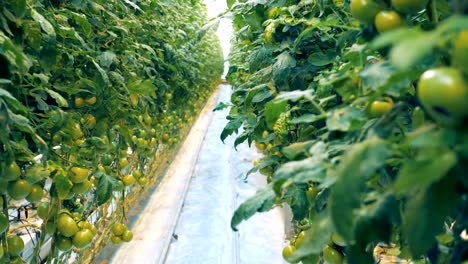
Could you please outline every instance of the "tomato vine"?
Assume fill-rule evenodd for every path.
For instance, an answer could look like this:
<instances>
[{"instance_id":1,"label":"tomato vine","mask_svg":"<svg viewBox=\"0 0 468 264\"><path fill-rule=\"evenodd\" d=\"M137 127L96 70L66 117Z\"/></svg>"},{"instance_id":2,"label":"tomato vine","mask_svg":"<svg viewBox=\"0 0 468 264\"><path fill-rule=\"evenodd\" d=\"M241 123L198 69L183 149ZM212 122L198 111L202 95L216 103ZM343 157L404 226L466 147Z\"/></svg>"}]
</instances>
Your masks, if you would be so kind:
<instances>
[{"instance_id":1,"label":"tomato vine","mask_svg":"<svg viewBox=\"0 0 468 264\"><path fill-rule=\"evenodd\" d=\"M221 140L239 132L234 144L253 143L266 155L255 163L250 172L261 171L267 178L269 185L239 207L233 215L231 224L233 229L256 212L264 212L276 206L289 206L292 210L292 221L296 235L305 232L300 244L295 244L295 236L283 252L287 261L309 263L370 263L382 261L387 257L434 263L460 263L468 259L467 218L467 117L465 95L468 91L467 57L468 5L463 1L427 0L346 0L323 1L306 0L242 1L228 0L235 30L228 79L234 90L230 105L229 121L221 136Z\"/></svg>"},{"instance_id":2,"label":"tomato vine","mask_svg":"<svg viewBox=\"0 0 468 264\"><path fill-rule=\"evenodd\" d=\"M207 9L200 0L193 1L41 0L0 0L0 193L2 197L3 214L7 216L19 206L37 213L38 218L21 216L16 219L10 217L10 228L2 229L0 263L17 263L27 259L32 263L43 263L42 245L51 237L52 248L46 257L48 263L65 263L73 256L79 262L90 263L101 248L110 240L115 243L131 241L133 235L129 229L118 235L109 232L114 225L126 223L126 208L155 183L206 100L218 84L223 68L222 50L213 29L206 26ZM21 255L24 236L12 236L14 232L23 233L26 227L37 224L41 226L32 256ZM34 223L16 226L23 219Z\"/></svg>"}]
</instances>

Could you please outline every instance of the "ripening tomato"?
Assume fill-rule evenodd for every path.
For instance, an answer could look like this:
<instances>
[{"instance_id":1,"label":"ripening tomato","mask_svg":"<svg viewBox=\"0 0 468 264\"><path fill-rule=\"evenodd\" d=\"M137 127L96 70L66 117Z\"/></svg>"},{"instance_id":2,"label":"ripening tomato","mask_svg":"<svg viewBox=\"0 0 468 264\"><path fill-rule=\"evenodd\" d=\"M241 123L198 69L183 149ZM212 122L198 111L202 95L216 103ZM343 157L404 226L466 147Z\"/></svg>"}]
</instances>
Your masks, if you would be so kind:
<instances>
[{"instance_id":1,"label":"ripening tomato","mask_svg":"<svg viewBox=\"0 0 468 264\"><path fill-rule=\"evenodd\" d=\"M73 247L74 246L78 248L84 248L90 245L94 237L94 235L91 230L87 229L82 229L74 234L72 240Z\"/></svg>"},{"instance_id":2,"label":"ripening tomato","mask_svg":"<svg viewBox=\"0 0 468 264\"><path fill-rule=\"evenodd\" d=\"M72 167L70 171L71 171L71 175L70 173L69 178L73 183L79 183L84 181L88 177L89 173L89 169L77 167Z\"/></svg>"},{"instance_id":3,"label":"ripening tomato","mask_svg":"<svg viewBox=\"0 0 468 264\"><path fill-rule=\"evenodd\" d=\"M337 250L332 247L331 247L328 245L326 245L323 250L323 258L327 264L342 264L343 262L343 257Z\"/></svg>"},{"instance_id":4,"label":"ripening tomato","mask_svg":"<svg viewBox=\"0 0 468 264\"><path fill-rule=\"evenodd\" d=\"M22 238L20 236L16 235L11 235L7 237L7 253L11 256L19 256L24 249L24 242Z\"/></svg>"},{"instance_id":5,"label":"ripening tomato","mask_svg":"<svg viewBox=\"0 0 468 264\"><path fill-rule=\"evenodd\" d=\"M76 97L74 103L75 103L75 107L82 107L84 103L84 99L81 97Z\"/></svg>"},{"instance_id":6,"label":"ripening tomato","mask_svg":"<svg viewBox=\"0 0 468 264\"><path fill-rule=\"evenodd\" d=\"M20 200L25 198L30 194L32 190L32 186L30 183L23 179L19 179L19 180L12 182L9 183L7 189L9 196L15 200Z\"/></svg>"},{"instance_id":7,"label":"ripening tomato","mask_svg":"<svg viewBox=\"0 0 468 264\"><path fill-rule=\"evenodd\" d=\"M44 192L43 187L37 184L33 184L32 187L30 194L26 197L26 200L31 203L36 203L40 201L44 196Z\"/></svg>"},{"instance_id":8,"label":"ripening tomato","mask_svg":"<svg viewBox=\"0 0 468 264\"><path fill-rule=\"evenodd\" d=\"M441 67L428 70L422 74L419 80L418 85L417 95L421 103L424 107L434 118L439 119L438 117L453 118L455 121L468 115L468 105L466 102L466 98L468 98L468 85L462 74L458 69L447 67Z\"/></svg>"},{"instance_id":9,"label":"ripening tomato","mask_svg":"<svg viewBox=\"0 0 468 264\"><path fill-rule=\"evenodd\" d=\"M402 27L405 25L405 21L402 18L397 12L393 11L389 11L383 10L385 11L381 11L376 15L374 23L378 32L382 33L388 31Z\"/></svg>"},{"instance_id":10,"label":"ripening tomato","mask_svg":"<svg viewBox=\"0 0 468 264\"><path fill-rule=\"evenodd\" d=\"M390 111L394 104L393 100L389 97L387 97L383 100L380 100L372 102L369 108L369 112L371 117L380 117L384 115Z\"/></svg>"},{"instance_id":11,"label":"ripening tomato","mask_svg":"<svg viewBox=\"0 0 468 264\"><path fill-rule=\"evenodd\" d=\"M296 247L292 245L288 245L283 248L282 255L285 260L290 263L294 263L292 257L292 256L296 250Z\"/></svg>"},{"instance_id":12,"label":"ripening tomato","mask_svg":"<svg viewBox=\"0 0 468 264\"><path fill-rule=\"evenodd\" d=\"M373 0L352 0L351 3L350 10L352 15L357 19L364 23L368 24L372 24L374 21L374 19L378 12L382 10L384 7L380 2L376 2Z\"/></svg>"},{"instance_id":13,"label":"ripening tomato","mask_svg":"<svg viewBox=\"0 0 468 264\"><path fill-rule=\"evenodd\" d=\"M93 97L91 97L87 99L86 98L86 103L90 105L94 105L97 101L97 99L94 95Z\"/></svg>"},{"instance_id":14,"label":"ripening tomato","mask_svg":"<svg viewBox=\"0 0 468 264\"><path fill-rule=\"evenodd\" d=\"M4 179L8 181L12 181L16 180L20 177L21 173L20 167L19 167L17 163L13 161L5 170L3 176Z\"/></svg>"},{"instance_id":15,"label":"ripening tomato","mask_svg":"<svg viewBox=\"0 0 468 264\"><path fill-rule=\"evenodd\" d=\"M56 244L55 244L57 248L61 251L66 252L72 249L73 243L72 245L72 241L69 237L59 236L58 236L55 241Z\"/></svg>"},{"instance_id":16,"label":"ripening tomato","mask_svg":"<svg viewBox=\"0 0 468 264\"><path fill-rule=\"evenodd\" d=\"M122 241L127 242L131 241L133 238L133 232L132 232L129 230L128 230L124 232L121 237Z\"/></svg>"},{"instance_id":17,"label":"ripening tomato","mask_svg":"<svg viewBox=\"0 0 468 264\"><path fill-rule=\"evenodd\" d=\"M62 235L66 237L71 237L76 234L79 230L79 229L75 221L71 216L66 213L61 213L63 214L60 214L57 220L57 229L60 233Z\"/></svg>"}]
</instances>

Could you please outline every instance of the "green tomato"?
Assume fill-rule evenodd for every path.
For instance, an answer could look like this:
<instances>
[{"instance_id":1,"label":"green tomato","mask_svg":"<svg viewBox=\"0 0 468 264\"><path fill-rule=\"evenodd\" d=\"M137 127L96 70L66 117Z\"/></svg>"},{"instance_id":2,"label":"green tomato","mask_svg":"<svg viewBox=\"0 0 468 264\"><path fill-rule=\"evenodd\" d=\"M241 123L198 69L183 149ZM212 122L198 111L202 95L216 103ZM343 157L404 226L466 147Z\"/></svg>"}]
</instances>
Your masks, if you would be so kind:
<instances>
[{"instance_id":1,"label":"green tomato","mask_svg":"<svg viewBox=\"0 0 468 264\"><path fill-rule=\"evenodd\" d=\"M364 23L368 24L372 24L374 21L374 19L378 12L382 10L385 7L379 3L374 1L375 0L352 0L351 3L350 10L352 15L357 19Z\"/></svg>"},{"instance_id":2,"label":"green tomato","mask_svg":"<svg viewBox=\"0 0 468 264\"><path fill-rule=\"evenodd\" d=\"M292 258L293 253L296 251L296 247L292 245L287 245L287 246L283 248L282 255L285 260L290 263L295 263Z\"/></svg>"},{"instance_id":3,"label":"green tomato","mask_svg":"<svg viewBox=\"0 0 468 264\"><path fill-rule=\"evenodd\" d=\"M389 98L384 101L376 101L372 102L370 106L369 111L371 117L380 117L384 115L390 111L394 104L393 102L394 101Z\"/></svg>"},{"instance_id":4,"label":"green tomato","mask_svg":"<svg viewBox=\"0 0 468 264\"><path fill-rule=\"evenodd\" d=\"M71 250L72 246L73 246L72 241L69 237L58 236L56 239L55 244L56 242L56 247L61 251L66 252L70 250Z\"/></svg>"},{"instance_id":5,"label":"green tomato","mask_svg":"<svg viewBox=\"0 0 468 264\"><path fill-rule=\"evenodd\" d=\"M417 95L421 103L431 116L443 123L452 123L468 115L468 105L465 100L468 96L468 85L460 71L454 68L446 67L441 67L428 70L422 74L419 80L418 85Z\"/></svg>"},{"instance_id":6,"label":"green tomato","mask_svg":"<svg viewBox=\"0 0 468 264\"><path fill-rule=\"evenodd\" d=\"M378 32L382 33L388 31L402 27L405 25L405 21L402 18L397 12L393 11L389 11L383 10L385 11L381 11L376 15L374 23Z\"/></svg>"},{"instance_id":7,"label":"green tomato","mask_svg":"<svg viewBox=\"0 0 468 264\"><path fill-rule=\"evenodd\" d=\"M62 213L58 218L57 223L57 228L61 235L67 237L71 237L77 233L79 229L75 221L71 216L66 213Z\"/></svg>"},{"instance_id":8,"label":"green tomato","mask_svg":"<svg viewBox=\"0 0 468 264\"><path fill-rule=\"evenodd\" d=\"M21 172L20 168L16 162L12 162L5 170L4 173L3 178L7 180L8 181L14 181L20 178Z\"/></svg>"},{"instance_id":9,"label":"green tomato","mask_svg":"<svg viewBox=\"0 0 468 264\"><path fill-rule=\"evenodd\" d=\"M15 235L11 235L7 237L7 251L10 256L19 256L24 249L24 243L23 239L19 236Z\"/></svg>"},{"instance_id":10,"label":"green tomato","mask_svg":"<svg viewBox=\"0 0 468 264\"><path fill-rule=\"evenodd\" d=\"M73 247L74 246L78 248L84 248L90 245L94 237L94 235L92 231L88 229L82 229L74 234L72 240Z\"/></svg>"},{"instance_id":11,"label":"green tomato","mask_svg":"<svg viewBox=\"0 0 468 264\"><path fill-rule=\"evenodd\" d=\"M326 264L342 264L343 262L343 256L336 250L328 245L326 245L323 250L323 258Z\"/></svg>"}]
</instances>

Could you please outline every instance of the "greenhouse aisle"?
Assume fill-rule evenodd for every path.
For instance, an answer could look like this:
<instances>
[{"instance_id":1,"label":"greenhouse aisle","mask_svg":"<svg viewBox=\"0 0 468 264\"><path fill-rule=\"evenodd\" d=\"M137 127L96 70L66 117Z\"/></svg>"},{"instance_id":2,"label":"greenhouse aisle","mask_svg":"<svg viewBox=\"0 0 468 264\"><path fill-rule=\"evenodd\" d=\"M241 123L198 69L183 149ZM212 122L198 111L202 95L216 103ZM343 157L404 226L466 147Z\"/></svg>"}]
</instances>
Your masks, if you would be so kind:
<instances>
[{"instance_id":1,"label":"greenhouse aisle","mask_svg":"<svg viewBox=\"0 0 468 264\"><path fill-rule=\"evenodd\" d=\"M218 93L211 97L168 169L161 182L147 200L145 207L134 212L130 218L131 222L130 227L134 234L134 238L131 242L120 245L115 251L111 249L101 255L99 263L125 264L129 263L148 264L164 263L173 264L201 264L277 264L284 263L281 254L284 243L285 220L281 209L276 209L267 213L257 214L239 226L239 232L233 232L230 227L230 220L236 208L265 184L265 177L258 174L252 174L245 180L246 173L252 166L252 161L260 157L258 152L242 143L236 151L233 146L233 138L229 136L224 145L219 138L226 123L227 109L213 113L212 109L220 102L230 101L231 89L229 85L221 85Z\"/></svg>"},{"instance_id":2,"label":"greenhouse aisle","mask_svg":"<svg viewBox=\"0 0 468 264\"><path fill-rule=\"evenodd\" d=\"M243 144L236 151L233 147L233 138L228 138L224 145L220 140L220 135L226 123L227 110L223 111L215 112L201 148L184 204L165 263L175 264L184 263L229 264L227 263L264 264L283 263L281 255L284 233L284 221L280 210L274 210L267 213L255 215L248 221L241 224L237 233L233 232L230 227L230 219L234 211L241 202L255 193L258 188L265 184L264 176L253 174L245 181L246 172L251 168L253 160L260 156L255 150ZM218 101L227 102L230 97L230 86L222 85Z\"/></svg>"}]
</instances>

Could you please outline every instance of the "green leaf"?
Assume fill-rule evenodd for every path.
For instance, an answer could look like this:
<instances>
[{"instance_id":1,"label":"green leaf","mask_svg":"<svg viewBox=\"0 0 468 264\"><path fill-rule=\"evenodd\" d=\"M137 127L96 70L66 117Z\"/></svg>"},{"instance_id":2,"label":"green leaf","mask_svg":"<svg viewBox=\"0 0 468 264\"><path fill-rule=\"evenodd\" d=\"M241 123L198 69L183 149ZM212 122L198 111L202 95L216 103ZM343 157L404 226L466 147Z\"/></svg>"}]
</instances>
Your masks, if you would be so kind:
<instances>
[{"instance_id":1,"label":"green leaf","mask_svg":"<svg viewBox=\"0 0 468 264\"><path fill-rule=\"evenodd\" d=\"M427 54L431 53L434 47L437 43L438 35L430 34L424 34L419 36L414 36L410 38L405 39L395 45L392 49L390 53L390 59L394 65L398 68L402 70L408 69L424 58Z\"/></svg>"},{"instance_id":2,"label":"green leaf","mask_svg":"<svg viewBox=\"0 0 468 264\"><path fill-rule=\"evenodd\" d=\"M112 198L112 194L113 186L117 186L118 184L117 180L113 177L108 175L101 172L96 172L95 175L99 180L99 182L96 191L96 196L98 205L102 205L108 201Z\"/></svg>"},{"instance_id":3,"label":"green leaf","mask_svg":"<svg viewBox=\"0 0 468 264\"><path fill-rule=\"evenodd\" d=\"M267 89L269 90L264 90L260 91L252 98L252 102L255 103L259 103L271 97L274 93L271 90Z\"/></svg>"},{"instance_id":4,"label":"green leaf","mask_svg":"<svg viewBox=\"0 0 468 264\"><path fill-rule=\"evenodd\" d=\"M7 60L10 63L14 66L18 68L23 72L27 72L32 65L32 63L26 55L12 42L10 38L8 38L1 30L0 32L0 54L4 56Z\"/></svg>"},{"instance_id":5,"label":"green leaf","mask_svg":"<svg viewBox=\"0 0 468 264\"><path fill-rule=\"evenodd\" d=\"M257 212L265 212L269 210L273 207L275 200L275 194L271 187L272 186L268 186L263 189L259 190L255 195L244 202L237 208L231 220L231 228L235 231L237 231L237 227L243 220L247 220Z\"/></svg>"},{"instance_id":6,"label":"green leaf","mask_svg":"<svg viewBox=\"0 0 468 264\"><path fill-rule=\"evenodd\" d=\"M275 64L273 64L272 69L273 80L274 80L277 85L282 86L287 85L288 76L290 73L292 68L296 67L296 60L289 54L290 53L286 51L277 56Z\"/></svg>"},{"instance_id":7,"label":"green leaf","mask_svg":"<svg viewBox=\"0 0 468 264\"><path fill-rule=\"evenodd\" d=\"M418 155L415 160L410 159L405 162L400 170L396 181L393 188L396 194L402 194L408 193L416 189L425 189L433 183L439 180L447 174L451 168L453 168L457 163L457 157L456 153L450 150L439 150L422 153Z\"/></svg>"},{"instance_id":8,"label":"green leaf","mask_svg":"<svg viewBox=\"0 0 468 264\"><path fill-rule=\"evenodd\" d=\"M237 115L235 116L229 116L228 119L230 119L230 120L225 127L222 132L220 137L223 142L228 136L234 134L232 133L237 133L237 132L242 125L246 118L244 117L246 116Z\"/></svg>"},{"instance_id":9,"label":"green leaf","mask_svg":"<svg viewBox=\"0 0 468 264\"><path fill-rule=\"evenodd\" d=\"M27 169L25 178L29 183L33 184L38 182L42 180L47 178L50 174L48 170L41 164L35 164L31 167L30 167Z\"/></svg>"},{"instance_id":10,"label":"green leaf","mask_svg":"<svg viewBox=\"0 0 468 264\"><path fill-rule=\"evenodd\" d=\"M415 258L419 257L424 254L435 245L436 241L435 237L443 231L444 222L447 218L458 206L460 197L456 193L456 182L450 178L447 178L435 184L428 189L420 191L407 202L403 216L402 232L409 244L410 251Z\"/></svg>"},{"instance_id":11,"label":"green leaf","mask_svg":"<svg viewBox=\"0 0 468 264\"><path fill-rule=\"evenodd\" d=\"M289 204L291 208L293 215L293 220L299 221L305 218L308 214L309 204L305 190L301 188L297 185L290 185L283 197L290 201Z\"/></svg>"},{"instance_id":12,"label":"green leaf","mask_svg":"<svg viewBox=\"0 0 468 264\"><path fill-rule=\"evenodd\" d=\"M249 66L250 72L254 72L269 65L271 62L272 51L271 49L264 46L260 47L260 48L253 50L248 59Z\"/></svg>"},{"instance_id":13,"label":"green leaf","mask_svg":"<svg viewBox=\"0 0 468 264\"><path fill-rule=\"evenodd\" d=\"M303 142L293 143L281 149L281 151L289 160L293 160L300 156L307 154L310 147L316 142L314 141L305 141L307 142Z\"/></svg>"},{"instance_id":14,"label":"green leaf","mask_svg":"<svg viewBox=\"0 0 468 264\"><path fill-rule=\"evenodd\" d=\"M312 90L308 90L302 91L295 90L295 91L282 92L277 95L274 100L275 102L279 103L285 101L297 102L298 101L302 99L314 100L312 95L313 91Z\"/></svg>"},{"instance_id":15,"label":"green leaf","mask_svg":"<svg viewBox=\"0 0 468 264\"><path fill-rule=\"evenodd\" d=\"M322 156L318 155L317 157L313 157L298 161L294 161L288 162L282 165L275 173L273 177L274 189L279 193L281 189L286 188L294 183L306 183L310 181L317 182L321 182L326 178L326 173L324 161L325 155Z\"/></svg>"},{"instance_id":16,"label":"green leaf","mask_svg":"<svg viewBox=\"0 0 468 264\"><path fill-rule=\"evenodd\" d=\"M154 91L156 91L157 88L156 87L153 83L151 79L147 79L143 81L139 80L138 80L129 84L128 85L128 89L131 93L142 94L148 94Z\"/></svg>"},{"instance_id":17,"label":"green leaf","mask_svg":"<svg viewBox=\"0 0 468 264\"><path fill-rule=\"evenodd\" d=\"M335 130L342 131L351 131L359 129L364 125L366 121L366 117L363 109L356 108L348 106L343 108L328 112L328 116L326 121L327 127L331 131Z\"/></svg>"},{"instance_id":18,"label":"green leaf","mask_svg":"<svg viewBox=\"0 0 468 264\"><path fill-rule=\"evenodd\" d=\"M389 147L386 142L378 138L374 138L355 145L344 155L336 172L337 176L337 180L333 186L330 201L330 206L332 218L339 234L343 236L348 241L354 240L354 230L356 222L356 211L362 206L361 201L362 192L366 190L365 184L368 179L374 172L385 164L385 161L390 155Z\"/></svg>"},{"instance_id":19,"label":"green leaf","mask_svg":"<svg viewBox=\"0 0 468 264\"><path fill-rule=\"evenodd\" d=\"M116 58L116 54L110 51L106 51L102 53L96 58L98 62L103 68L108 69L109 69L112 64Z\"/></svg>"},{"instance_id":20,"label":"green leaf","mask_svg":"<svg viewBox=\"0 0 468 264\"><path fill-rule=\"evenodd\" d=\"M325 66L329 64L333 63L336 57L336 54L332 53L328 53L318 52L310 54L307 60L311 65L319 67Z\"/></svg>"},{"instance_id":21,"label":"green leaf","mask_svg":"<svg viewBox=\"0 0 468 264\"><path fill-rule=\"evenodd\" d=\"M42 29L47 35L55 37L56 34L54 28L50 22L42 15L35 10L36 9L31 9L31 15L34 20L40 24Z\"/></svg>"},{"instance_id":22,"label":"green leaf","mask_svg":"<svg viewBox=\"0 0 468 264\"><path fill-rule=\"evenodd\" d=\"M92 31L92 27L88 20L84 14L80 14L69 10L67 10L67 15L73 17L73 18L77 25L79 25L79 29L83 31L86 36L87 37L89 37L91 35Z\"/></svg>"},{"instance_id":23,"label":"green leaf","mask_svg":"<svg viewBox=\"0 0 468 264\"><path fill-rule=\"evenodd\" d=\"M45 89L46 92L53 98L54 98L58 105L58 106L63 107L68 107L68 103L66 99L61 95L58 93L54 91L49 89Z\"/></svg>"},{"instance_id":24,"label":"green leaf","mask_svg":"<svg viewBox=\"0 0 468 264\"><path fill-rule=\"evenodd\" d=\"M306 114L294 118L288 123L293 124L309 123L313 123L323 119L323 117L322 115L310 114Z\"/></svg>"},{"instance_id":25,"label":"green leaf","mask_svg":"<svg viewBox=\"0 0 468 264\"><path fill-rule=\"evenodd\" d=\"M26 11L26 4L27 6L26 0L14 0L12 1L8 1L10 4L12 9L16 16L20 18L23 17Z\"/></svg>"},{"instance_id":26,"label":"green leaf","mask_svg":"<svg viewBox=\"0 0 468 264\"><path fill-rule=\"evenodd\" d=\"M58 51L57 51L56 47L52 46L46 46L41 49L40 54L40 63L43 68L47 72L51 71L57 64Z\"/></svg>"},{"instance_id":27,"label":"green leaf","mask_svg":"<svg viewBox=\"0 0 468 264\"><path fill-rule=\"evenodd\" d=\"M288 102L286 101L277 102L275 101L269 101L265 106L265 112L264 112L266 124L269 129L273 129L273 127L275 123L278 119L280 115L286 111L288 107Z\"/></svg>"},{"instance_id":28,"label":"green leaf","mask_svg":"<svg viewBox=\"0 0 468 264\"><path fill-rule=\"evenodd\" d=\"M101 87L105 88L109 86L110 86L110 81L108 76L105 70L100 67L100 65L93 60L92 61L94 65L98 71L99 75L97 75L98 77L99 85L100 83Z\"/></svg>"},{"instance_id":29,"label":"green leaf","mask_svg":"<svg viewBox=\"0 0 468 264\"><path fill-rule=\"evenodd\" d=\"M304 239L302 243L297 247L297 249L292 256L292 261L298 261L305 256L319 254L321 253L324 247L329 241L333 231L333 227L332 222L329 216L327 210L322 213L317 215L312 221L310 228L304 231L305 233Z\"/></svg>"},{"instance_id":30,"label":"green leaf","mask_svg":"<svg viewBox=\"0 0 468 264\"><path fill-rule=\"evenodd\" d=\"M70 191L73 186L73 183L69 180L67 176L62 174L59 174L54 177L54 185L58 195L59 199L64 199L69 195Z\"/></svg>"}]
</instances>

